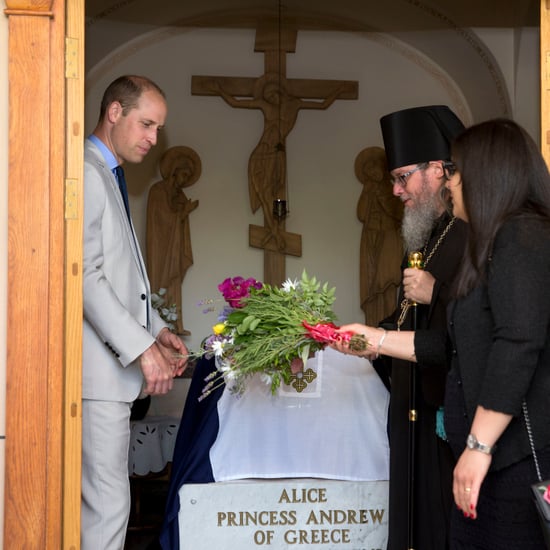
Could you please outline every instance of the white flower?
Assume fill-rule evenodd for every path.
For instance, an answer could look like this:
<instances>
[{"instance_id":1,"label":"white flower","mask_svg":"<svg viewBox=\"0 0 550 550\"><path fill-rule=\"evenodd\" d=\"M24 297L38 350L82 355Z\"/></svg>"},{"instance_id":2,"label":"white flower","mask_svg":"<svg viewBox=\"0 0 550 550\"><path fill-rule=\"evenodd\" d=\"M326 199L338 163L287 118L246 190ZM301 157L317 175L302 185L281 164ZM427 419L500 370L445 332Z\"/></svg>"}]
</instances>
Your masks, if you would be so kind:
<instances>
[{"instance_id":1,"label":"white flower","mask_svg":"<svg viewBox=\"0 0 550 550\"><path fill-rule=\"evenodd\" d=\"M283 282L281 287L283 291L287 292L291 292L292 290L296 290L299 284L300 283L296 280L287 279L287 280Z\"/></svg>"},{"instance_id":2,"label":"white flower","mask_svg":"<svg viewBox=\"0 0 550 550\"><path fill-rule=\"evenodd\" d=\"M170 308L163 308L162 312L166 321L171 322L177 321L178 317L178 315L176 311L175 310L175 306L174 306Z\"/></svg>"},{"instance_id":3,"label":"white flower","mask_svg":"<svg viewBox=\"0 0 550 550\"><path fill-rule=\"evenodd\" d=\"M178 317L177 307L175 303L168 306L164 297L167 292L165 288L160 288L157 292L151 294L151 302L152 306L158 313L171 330L175 330L175 322L177 321Z\"/></svg>"},{"instance_id":4,"label":"white flower","mask_svg":"<svg viewBox=\"0 0 550 550\"><path fill-rule=\"evenodd\" d=\"M217 364L217 369L223 374L224 378L228 381L237 379L239 373L229 362L225 361L221 361L221 362Z\"/></svg>"},{"instance_id":5,"label":"white flower","mask_svg":"<svg viewBox=\"0 0 550 550\"><path fill-rule=\"evenodd\" d=\"M219 340L215 340L212 344L212 351L216 357L221 357L223 354L225 342Z\"/></svg>"},{"instance_id":6,"label":"white flower","mask_svg":"<svg viewBox=\"0 0 550 550\"><path fill-rule=\"evenodd\" d=\"M231 368L227 368L227 369L228 370L224 371L224 375L228 381L230 380L234 380L236 379L238 374L235 370Z\"/></svg>"},{"instance_id":7,"label":"white flower","mask_svg":"<svg viewBox=\"0 0 550 550\"><path fill-rule=\"evenodd\" d=\"M260 375L260 380L265 384L270 386L272 383L272 375L265 372L262 372Z\"/></svg>"}]
</instances>

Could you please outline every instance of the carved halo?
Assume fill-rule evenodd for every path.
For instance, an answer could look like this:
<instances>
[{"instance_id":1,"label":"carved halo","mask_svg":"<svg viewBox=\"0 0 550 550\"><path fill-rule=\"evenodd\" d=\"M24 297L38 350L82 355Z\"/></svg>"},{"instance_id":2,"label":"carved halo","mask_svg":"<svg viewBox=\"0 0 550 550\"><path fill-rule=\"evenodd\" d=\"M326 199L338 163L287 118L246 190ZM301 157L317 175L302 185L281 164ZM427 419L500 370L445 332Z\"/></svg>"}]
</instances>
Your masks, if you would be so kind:
<instances>
[{"instance_id":1,"label":"carved halo","mask_svg":"<svg viewBox=\"0 0 550 550\"><path fill-rule=\"evenodd\" d=\"M167 180L173 173L175 168L183 162L190 162L194 168L192 175L181 187L188 187L194 184L199 179L202 170L202 166L200 158L194 150L186 146L175 146L166 150L161 157L159 165L162 178Z\"/></svg>"}]
</instances>

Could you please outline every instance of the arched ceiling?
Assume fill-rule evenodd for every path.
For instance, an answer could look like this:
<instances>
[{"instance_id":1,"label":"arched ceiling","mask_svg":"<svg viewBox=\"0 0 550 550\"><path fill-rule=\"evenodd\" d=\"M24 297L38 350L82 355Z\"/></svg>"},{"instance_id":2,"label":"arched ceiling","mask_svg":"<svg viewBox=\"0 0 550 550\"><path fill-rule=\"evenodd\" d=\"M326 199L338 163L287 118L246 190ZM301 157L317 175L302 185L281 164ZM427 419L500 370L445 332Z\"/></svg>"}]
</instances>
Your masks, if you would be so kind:
<instances>
[{"instance_id":1,"label":"arched ceiling","mask_svg":"<svg viewBox=\"0 0 550 550\"><path fill-rule=\"evenodd\" d=\"M304 28L329 28L333 30L374 28L383 32L440 28L450 24L462 27L517 27L538 25L538 2L533 0L435 0L431 2L416 0L332 0L282 0L281 7L284 16L304 25ZM156 0L153 4L148 0L86 0L86 13L88 21L106 19L158 26L183 24L188 25L255 26L259 18L278 14L280 0L169 0Z\"/></svg>"},{"instance_id":2,"label":"arched ceiling","mask_svg":"<svg viewBox=\"0 0 550 550\"><path fill-rule=\"evenodd\" d=\"M471 29L486 27L519 29L539 26L539 0L337 0L157 0L153 3L149 0L86 0L86 64L89 69L119 47L137 37L164 27L206 27L255 28L281 15L281 24L301 30L315 30L381 33L406 44L420 52L445 70L461 87L468 101L473 114L510 115L510 104L500 70L492 55ZM482 97L479 93L480 88L486 90Z\"/></svg>"}]
</instances>

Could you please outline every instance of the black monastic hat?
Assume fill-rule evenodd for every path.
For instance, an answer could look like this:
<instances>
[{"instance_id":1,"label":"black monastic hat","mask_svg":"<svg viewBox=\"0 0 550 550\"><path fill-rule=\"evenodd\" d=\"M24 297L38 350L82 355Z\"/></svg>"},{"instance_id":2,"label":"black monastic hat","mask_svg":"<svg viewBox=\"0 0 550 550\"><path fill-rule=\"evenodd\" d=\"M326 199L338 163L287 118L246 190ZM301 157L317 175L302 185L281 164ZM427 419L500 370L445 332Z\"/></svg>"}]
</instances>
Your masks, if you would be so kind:
<instances>
[{"instance_id":1,"label":"black monastic hat","mask_svg":"<svg viewBox=\"0 0 550 550\"><path fill-rule=\"evenodd\" d=\"M436 160L450 160L450 146L455 137L464 129L464 125L448 107L443 105L434 105L411 108L399 111L383 116L380 121L388 165L390 172L396 168Z\"/></svg>"}]
</instances>

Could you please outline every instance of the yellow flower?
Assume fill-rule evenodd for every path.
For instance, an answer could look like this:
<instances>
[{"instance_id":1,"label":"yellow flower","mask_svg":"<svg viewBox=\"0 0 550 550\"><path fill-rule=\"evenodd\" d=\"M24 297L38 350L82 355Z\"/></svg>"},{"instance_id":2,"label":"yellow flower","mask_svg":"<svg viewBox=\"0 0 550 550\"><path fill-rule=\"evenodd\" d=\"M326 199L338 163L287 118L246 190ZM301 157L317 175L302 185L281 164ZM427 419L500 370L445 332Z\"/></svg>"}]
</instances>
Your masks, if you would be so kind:
<instances>
[{"instance_id":1,"label":"yellow flower","mask_svg":"<svg viewBox=\"0 0 550 550\"><path fill-rule=\"evenodd\" d=\"M225 323L218 323L212 327L213 332L215 335L219 335L224 333L226 327Z\"/></svg>"}]
</instances>

